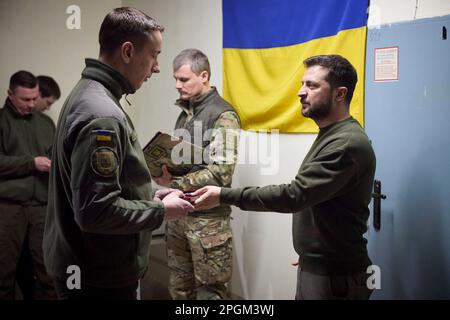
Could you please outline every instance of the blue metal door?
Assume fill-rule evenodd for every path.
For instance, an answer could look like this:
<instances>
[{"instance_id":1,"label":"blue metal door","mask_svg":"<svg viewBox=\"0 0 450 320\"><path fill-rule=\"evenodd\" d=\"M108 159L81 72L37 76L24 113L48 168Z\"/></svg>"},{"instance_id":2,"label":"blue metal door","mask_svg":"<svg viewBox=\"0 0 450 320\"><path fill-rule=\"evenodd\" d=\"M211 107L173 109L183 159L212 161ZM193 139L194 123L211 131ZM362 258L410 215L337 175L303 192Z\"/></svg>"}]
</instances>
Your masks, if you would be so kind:
<instances>
[{"instance_id":1,"label":"blue metal door","mask_svg":"<svg viewBox=\"0 0 450 320\"><path fill-rule=\"evenodd\" d=\"M369 243L369 253L374 264L381 268L381 289L373 291L372 299L450 299L450 40L447 34L450 29L450 16L383 26L379 29L369 29L367 40L365 106L366 114L366 131L372 142L377 158L376 179L381 181L381 192L388 197L381 201L381 229L377 232L373 226L373 208L367 236ZM398 47L399 55L398 64L399 68L398 81L374 82L375 48Z\"/></svg>"}]
</instances>

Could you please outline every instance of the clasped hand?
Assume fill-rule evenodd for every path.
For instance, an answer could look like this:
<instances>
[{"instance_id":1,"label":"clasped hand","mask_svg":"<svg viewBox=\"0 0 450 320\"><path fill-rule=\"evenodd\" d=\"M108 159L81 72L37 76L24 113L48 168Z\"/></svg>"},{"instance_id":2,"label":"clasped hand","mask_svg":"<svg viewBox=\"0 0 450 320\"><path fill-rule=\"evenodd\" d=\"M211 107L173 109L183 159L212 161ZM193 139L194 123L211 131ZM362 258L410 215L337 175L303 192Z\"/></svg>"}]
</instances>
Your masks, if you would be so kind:
<instances>
[{"instance_id":1,"label":"clasped hand","mask_svg":"<svg viewBox=\"0 0 450 320\"><path fill-rule=\"evenodd\" d=\"M190 202L186 200L182 191L168 188L168 189L157 190L153 199L155 201L162 201L164 205L165 219L168 220L182 218L190 212L194 211L194 206Z\"/></svg>"},{"instance_id":2,"label":"clasped hand","mask_svg":"<svg viewBox=\"0 0 450 320\"><path fill-rule=\"evenodd\" d=\"M179 190L170 188L159 190L156 192L153 200L157 201L161 201L164 203L165 211L165 219L174 219L181 218L193 211L202 211L216 207L220 205L220 187L212 186L207 186L190 193L184 193Z\"/></svg>"}]
</instances>

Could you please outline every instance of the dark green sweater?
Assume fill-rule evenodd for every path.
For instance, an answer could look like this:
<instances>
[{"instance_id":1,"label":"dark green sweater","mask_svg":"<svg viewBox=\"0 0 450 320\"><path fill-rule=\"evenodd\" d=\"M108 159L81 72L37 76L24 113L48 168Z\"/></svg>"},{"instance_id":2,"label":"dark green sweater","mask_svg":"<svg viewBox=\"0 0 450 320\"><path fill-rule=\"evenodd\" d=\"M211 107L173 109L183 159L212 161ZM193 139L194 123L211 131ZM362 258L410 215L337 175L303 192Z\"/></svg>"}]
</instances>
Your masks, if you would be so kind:
<instances>
[{"instance_id":1,"label":"dark green sweater","mask_svg":"<svg viewBox=\"0 0 450 320\"><path fill-rule=\"evenodd\" d=\"M5 103L4 108L0 109L0 200L23 205L44 205L47 203L48 183L48 173L41 172L36 169L34 162L34 158L38 156L43 156L50 157L55 131L55 126L51 119L39 112L32 113L24 116L19 114L8 98Z\"/></svg>"},{"instance_id":2,"label":"dark green sweater","mask_svg":"<svg viewBox=\"0 0 450 320\"><path fill-rule=\"evenodd\" d=\"M356 120L349 118L321 129L316 139L304 160L294 180L289 184L274 185L262 187L249 187L237 189L223 188L221 194L221 203L236 205L245 210L293 213L293 240L295 249L300 257L300 265L303 269L317 274L338 275L362 272L371 264L366 247L367 242L363 236L367 229L367 220L369 216L368 205L370 201L376 163L374 152L366 135Z\"/></svg>"}]
</instances>

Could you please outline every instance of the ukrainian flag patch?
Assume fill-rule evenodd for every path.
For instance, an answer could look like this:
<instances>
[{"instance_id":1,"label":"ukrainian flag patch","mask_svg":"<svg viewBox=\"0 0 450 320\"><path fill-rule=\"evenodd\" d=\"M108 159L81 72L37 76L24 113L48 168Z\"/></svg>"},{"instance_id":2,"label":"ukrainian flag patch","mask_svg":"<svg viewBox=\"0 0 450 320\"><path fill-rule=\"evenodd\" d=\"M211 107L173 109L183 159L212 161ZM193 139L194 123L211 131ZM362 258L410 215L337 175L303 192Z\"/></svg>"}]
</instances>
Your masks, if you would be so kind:
<instances>
[{"instance_id":1,"label":"ukrainian flag patch","mask_svg":"<svg viewBox=\"0 0 450 320\"><path fill-rule=\"evenodd\" d=\"M114 135L114 131L110 130L94 130L93 132L96 136L96 141L103 142L108 142L112 141L112 136Z\"/></svg>"}]
</instances>

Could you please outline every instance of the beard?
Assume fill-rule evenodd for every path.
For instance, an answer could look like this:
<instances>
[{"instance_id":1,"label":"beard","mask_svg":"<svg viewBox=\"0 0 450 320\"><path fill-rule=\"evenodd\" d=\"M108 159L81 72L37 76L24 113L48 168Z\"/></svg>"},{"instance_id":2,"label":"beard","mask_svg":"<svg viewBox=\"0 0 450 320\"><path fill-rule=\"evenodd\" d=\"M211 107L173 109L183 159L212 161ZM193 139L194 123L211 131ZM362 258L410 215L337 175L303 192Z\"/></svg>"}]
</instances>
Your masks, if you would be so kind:
<instances>
[{"instance_id":1,"label":"beard","mask_svg":"<svg viewBox=\"0 0 450 320\"><path fill-rule=\"evenodd\" d=\"M327 100L319 104L309 105L309 107L306 111L302 109L302 115L305 117L313 119L313 120L326 118L330 113L332 104L332 99L331 95L330 95Z\"/></svg>"}]
</instances>

